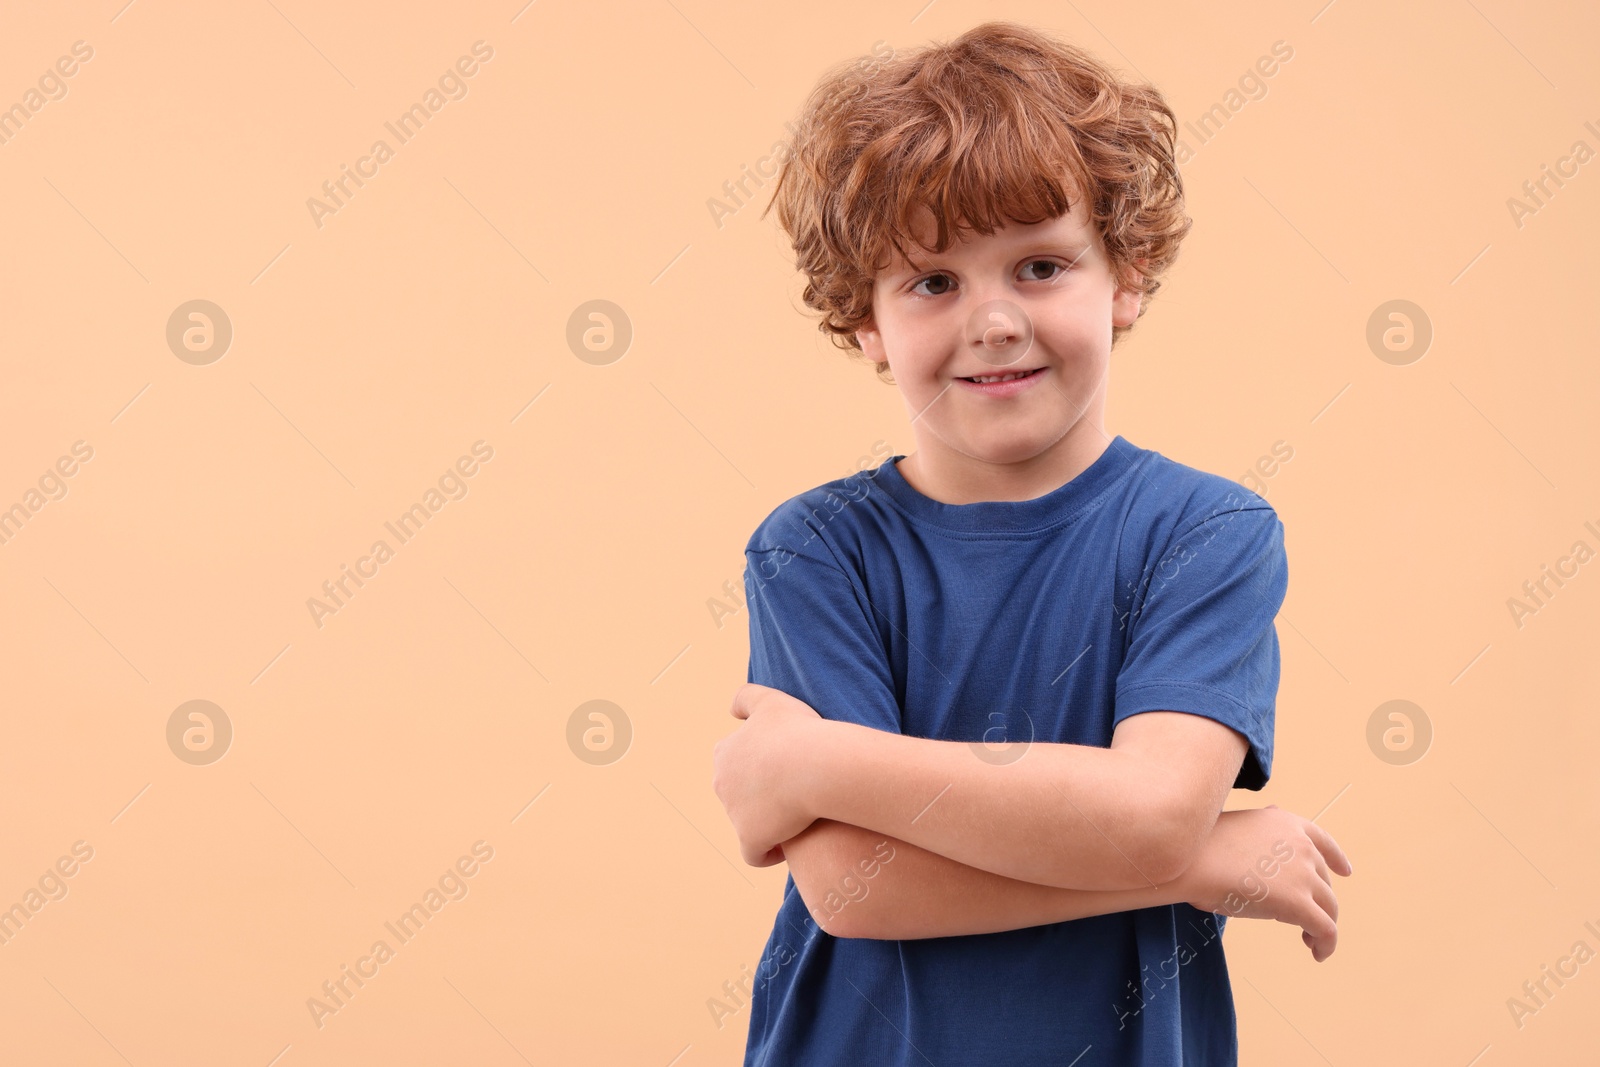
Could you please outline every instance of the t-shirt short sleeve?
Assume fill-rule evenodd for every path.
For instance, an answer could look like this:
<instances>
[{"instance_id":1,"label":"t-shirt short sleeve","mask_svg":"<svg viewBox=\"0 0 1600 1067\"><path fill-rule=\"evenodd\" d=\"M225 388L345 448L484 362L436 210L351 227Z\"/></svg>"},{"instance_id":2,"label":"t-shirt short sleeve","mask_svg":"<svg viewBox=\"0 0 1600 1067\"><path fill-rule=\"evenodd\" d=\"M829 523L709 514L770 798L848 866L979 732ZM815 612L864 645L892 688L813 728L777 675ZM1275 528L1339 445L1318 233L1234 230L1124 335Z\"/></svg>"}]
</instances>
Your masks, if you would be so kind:
<instances>
[{"instance_id":1,"label":"t-shirt short sleeve","mask_svg":"<svg viewBox=\"0 0 1600 1067\"><path fill-rule=\"evenodd\" d=\"M850 722L893 733L902 733L902 719L886 650L865 592L840 565L819 535L800 543L812 530L803 527L791 540L795 546L747 547L744 577L750 633L748 681L778 689L809 704L824 719Z\"/></svg>"},{"instance_id":2,"label":"t-shirt short sleeve","mask_svg":"<svg viewBox=\"0 0 1600 1067\"><path fill-rule=\"evenodd\" d=\"M1282 523L1272 508L1260 505L1219 511L1182 531L1141 579L1147 586L1128 618L1131 636L1117 680L1113 723L1145 711L1165 710L1199 714L1234 728L1248 738L1249 748L1233 787L1260 790L1270 776L1280 659L1274 620L1286 594L1287 572Z\"/></svg>"}]
</instances>

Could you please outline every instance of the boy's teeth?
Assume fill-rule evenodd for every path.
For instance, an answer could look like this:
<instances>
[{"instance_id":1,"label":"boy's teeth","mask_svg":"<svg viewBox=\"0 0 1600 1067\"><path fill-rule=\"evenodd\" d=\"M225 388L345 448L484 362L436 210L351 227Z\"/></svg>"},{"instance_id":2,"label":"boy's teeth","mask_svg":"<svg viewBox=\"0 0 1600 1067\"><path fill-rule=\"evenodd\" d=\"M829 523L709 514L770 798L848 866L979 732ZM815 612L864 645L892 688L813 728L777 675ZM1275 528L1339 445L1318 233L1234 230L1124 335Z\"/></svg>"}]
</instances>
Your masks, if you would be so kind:
<instances>
[{"instance_id":1,"label":"boy's teeth","mask_svg":"<svg viewBox=\"0 0 1600 1067\"><path fill-rule=\"evenodd\" d=\"M967 378L966 380L982 383L987 383L1010 380L1025 376L1032 372L1028 371L1016 372L1004 375L990 376L976 376Z\"/></svg>"}]
</instances>

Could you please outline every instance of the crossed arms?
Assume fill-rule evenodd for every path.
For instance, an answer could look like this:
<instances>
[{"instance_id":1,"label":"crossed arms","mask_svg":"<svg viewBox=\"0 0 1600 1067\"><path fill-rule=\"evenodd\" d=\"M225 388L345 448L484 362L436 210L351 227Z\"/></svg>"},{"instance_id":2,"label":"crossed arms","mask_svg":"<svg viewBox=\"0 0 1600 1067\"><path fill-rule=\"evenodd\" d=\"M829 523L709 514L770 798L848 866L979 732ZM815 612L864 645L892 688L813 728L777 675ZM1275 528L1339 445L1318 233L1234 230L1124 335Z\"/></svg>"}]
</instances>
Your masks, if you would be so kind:
<instances>
[{"instance_id":1,"label":"crossed arms","mask_svg":"<svg viewBox=\"0 0 1600 1067\"><path fill-rule=\"evenodd\" d=\"M904 736L819 716L805 703L776 689L748 683L737 692L731 712L744 723L715 746L713 786L732 820L746 861L759 867L785 860L812 915L833 936L902 939L998 931L1177 902L1303 925L1303 938L1319 961L1334 951L1337 907L1327 870L1350 874L1349 861L1320 827L1276 807L1223 813L1221 809L1248 749L1243 735L1214 720L1190 713L1154 711L1132 715L1118 724L1110 747L1034 743L1009 763L984 760L966 743ZM858 885L870 876L871 889L838 909L828 903L841 886ZM1253 871L1272 878L1277 898L1248 891Z\"/></svg>"}]
</instances>

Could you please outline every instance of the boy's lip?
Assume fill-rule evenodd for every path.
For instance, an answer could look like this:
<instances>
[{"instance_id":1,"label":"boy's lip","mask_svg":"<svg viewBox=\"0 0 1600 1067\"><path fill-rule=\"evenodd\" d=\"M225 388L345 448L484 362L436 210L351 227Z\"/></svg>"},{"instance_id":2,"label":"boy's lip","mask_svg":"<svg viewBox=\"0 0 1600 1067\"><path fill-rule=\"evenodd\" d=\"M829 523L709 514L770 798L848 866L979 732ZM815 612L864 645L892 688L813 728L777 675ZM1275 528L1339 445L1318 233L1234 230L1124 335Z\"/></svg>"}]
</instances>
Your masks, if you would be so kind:
<instances>
[{"instance_id":1,"label":"boy's lip","mask_svg":"<svg viewBox=\"0 0 1600 1067\"><path fill-rule=\"evenodd\" d=\"M1000 398L1005 398L1017 395L1034 387L1048 369L1044 367L1031 368L1031 372L1025 377L1002 382L982 383L969 381L963 376L955 377L955 384L985 396ZM1016 373L1010 369L997 372L1003 374Z\"/></svg>"}]
</instances>

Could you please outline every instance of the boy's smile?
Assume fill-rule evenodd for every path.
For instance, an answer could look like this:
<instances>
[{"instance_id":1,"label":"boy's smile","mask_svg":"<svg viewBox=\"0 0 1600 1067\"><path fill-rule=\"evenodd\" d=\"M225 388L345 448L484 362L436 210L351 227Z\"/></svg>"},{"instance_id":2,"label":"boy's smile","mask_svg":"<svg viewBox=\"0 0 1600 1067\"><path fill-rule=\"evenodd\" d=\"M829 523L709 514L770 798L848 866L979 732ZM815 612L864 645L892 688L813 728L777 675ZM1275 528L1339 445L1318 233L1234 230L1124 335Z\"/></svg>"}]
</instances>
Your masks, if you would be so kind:
<instances>
[{"instance_id":1,"label":"boy's smile","mask_svg":"<svg viewBox=\"0 0 1600 1067\"><path fill-rule=\"evenodd\" d=\"M1086 469L1110 443L1104 428L1105 389L1114 325L1130 326L1138 316L1141 294L1116 287L1102 245L1079 198L1068 214L1038 224L1008 224L989 236L967 231L941 255L914 248L912 262L899 258L874 277L872 322L855 334L866 356L887 363L911 411L918 450L897 465L908 482L926 496L948 503L1031 499L1055 489ZM932 214L922 208L914 237L926 246L936 237ZM1015 375L1011 381L973 381Z\"/></svg>"}]
</instances>

